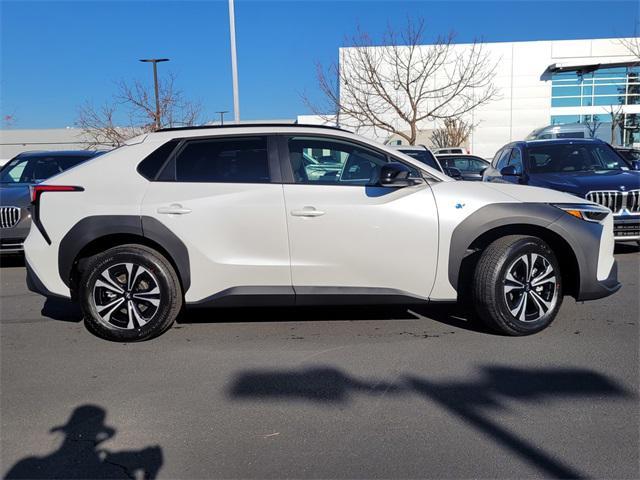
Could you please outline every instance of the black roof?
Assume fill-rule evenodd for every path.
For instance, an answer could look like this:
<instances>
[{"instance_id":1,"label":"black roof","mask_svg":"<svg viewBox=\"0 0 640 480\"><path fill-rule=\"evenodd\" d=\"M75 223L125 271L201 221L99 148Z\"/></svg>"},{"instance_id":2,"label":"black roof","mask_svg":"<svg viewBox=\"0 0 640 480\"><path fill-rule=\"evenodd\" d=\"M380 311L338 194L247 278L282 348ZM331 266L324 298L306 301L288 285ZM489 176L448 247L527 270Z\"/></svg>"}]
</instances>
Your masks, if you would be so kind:
<instances>
[{"instance_id":1,"label":"black roof","mask_svg":"<svg viewBox=\"0 0 640 480\"><path fill-rule=\"evenodd\" d=\"M258 122L254 123L230 123L222 125L212 125L190 126L176 127L162 128L155 131L158 132L179 131L188 130L213 129L225 129L249 127L300 127L317 128L343 131L351 133L347 130L336 126L308 124L288 123L281 123L277 122L273 123L265 122Z\"/></svg>"}]
</instances>

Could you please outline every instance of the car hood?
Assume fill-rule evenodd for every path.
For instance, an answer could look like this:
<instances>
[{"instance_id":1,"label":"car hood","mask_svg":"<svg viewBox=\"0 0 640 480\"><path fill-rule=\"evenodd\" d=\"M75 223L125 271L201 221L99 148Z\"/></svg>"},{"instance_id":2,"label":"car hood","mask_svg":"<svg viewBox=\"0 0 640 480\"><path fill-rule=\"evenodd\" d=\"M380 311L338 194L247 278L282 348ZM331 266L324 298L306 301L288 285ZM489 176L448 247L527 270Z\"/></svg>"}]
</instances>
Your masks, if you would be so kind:
<instances>
[{"instance_id":1,"label":"car hood","mask_svg":"<svg viewBox=\"0 0 640 480\"><path fill-rule=\"evenodd\" d=\"M607 171L599 173L591 172L571 172L557 173L535 174L530 174L530 183L537 186L560 190L571 193L576 195L583 196L590 191L597 190L635 190L640 188L640 173L636 171Z\"/></svg>"},{"instance_id":2,"label":"car hood","mask_svg":"<svg viewBox=\"0 0 640 480\"><path fill-rule=\"evenodd\" d=\"M484 182L481 184L521 202L544 203L592 203L587 201L583 198L577 198L572 194L567 193L547 188L506 183L490 183Z\"/></svg>"},{"instance_id":3,"label":"car hood","mask_svg":"<svg viewBox=\"0 0 640 480\"><path fill-rule=\"evenodd\" d=\"M0 206L12 206L25 207L30 204L30 193L28 184L21 184L17 185L4 185L0 186Z\"/></svg>"}]
</instances>

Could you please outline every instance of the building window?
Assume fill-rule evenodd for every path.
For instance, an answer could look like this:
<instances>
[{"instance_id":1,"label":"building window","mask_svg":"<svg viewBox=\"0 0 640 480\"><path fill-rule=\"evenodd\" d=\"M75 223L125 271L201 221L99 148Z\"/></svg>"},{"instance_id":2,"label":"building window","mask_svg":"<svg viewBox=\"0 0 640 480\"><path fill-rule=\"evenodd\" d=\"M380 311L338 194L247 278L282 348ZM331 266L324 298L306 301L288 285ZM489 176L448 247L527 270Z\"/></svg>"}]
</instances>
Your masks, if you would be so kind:
<instances>
[{"instance_id":1,"label":"building window","mask_svg":"<svg viewBox=\"0 0 640 480\"><path fill-rule=\"evenodd\" d=\"M552 78L552 94L551 107L601 106L640 104L640 66L635 66L598 69L593 72L585 73L578 71L553 73Z\"/></svg>"}]
</instances>

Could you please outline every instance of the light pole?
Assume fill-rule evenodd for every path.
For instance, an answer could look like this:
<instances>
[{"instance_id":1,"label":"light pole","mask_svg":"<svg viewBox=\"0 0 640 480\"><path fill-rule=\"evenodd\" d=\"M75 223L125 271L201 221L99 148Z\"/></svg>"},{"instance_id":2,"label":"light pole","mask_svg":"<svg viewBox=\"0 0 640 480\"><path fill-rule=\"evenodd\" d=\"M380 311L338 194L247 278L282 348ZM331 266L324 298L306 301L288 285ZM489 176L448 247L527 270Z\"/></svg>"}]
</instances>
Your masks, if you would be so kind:
<instances>
[{"instance_id":1,"label":"light pole","mask_svg":"<svg viewBox=\"0 0 640 480\"><path fill-rule=\"evenodd\" d=\"M220 125L222 126L224 123L224 114L228 113L228 111L217 111L214 113L218 113L220 116Z\"/></svg>"},{"instance_id":2,"label":"light pole","mask_svg":"<svg viewBox=\"0 0 640 480\"><path fill-rule=\"evenodd\" d=\"M169 61L171 59L165 58L156 59L158 58L153 58L151 59L140 59L141 62L153 63L154 86L155 94L155 101L156 105L155 120L156 130L160 129L161 126L160 121L160 114L159 91L158 84L157 67L157 63Z\"/></svg>"},{"instance_id":3,"label":"light pole","mask_svg":"<svg viewBox=\"0 0 640 480\"><path fill-rule=\"evenodd\" d=\"M233 92L234 114L234 120L239 123L240 120L239 100L238 83L237 58L236 51L235 19L234 6L234 0L229 0L229 16L230 36L231 54L232 72Z\"/></svg>"}]
</instances>

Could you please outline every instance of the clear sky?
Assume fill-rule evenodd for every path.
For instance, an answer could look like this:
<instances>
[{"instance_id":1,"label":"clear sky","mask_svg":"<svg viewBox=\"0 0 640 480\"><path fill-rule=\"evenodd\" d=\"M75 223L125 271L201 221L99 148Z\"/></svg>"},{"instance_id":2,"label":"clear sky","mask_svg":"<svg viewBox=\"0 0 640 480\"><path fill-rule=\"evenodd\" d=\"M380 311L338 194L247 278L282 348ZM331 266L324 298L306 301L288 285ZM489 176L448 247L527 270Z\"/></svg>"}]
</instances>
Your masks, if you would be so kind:
<instances>
[{"instance_id":1,"label":"clear sky","mask_svg":"<svg viewBox=\"0 0 640 480\"><path fill-rule=\"evenodd\" d=\"M159 65L160 73L170 70L177 75L178 86L188 97L202 101L207 119L214 119L216 110L232 110L227 0L175 1L13 1L1 0L1 72L0 87L2 115L14 114L13 128L51 128L73 126L79 105L87 101L102 104L115 90L114 82L121 79L151 81L151 66L137 61L146 57L169 57L172 61ZM388 24L401 27L408 17L424 17L429 31L426 40L452 30L458 33L458 41L467 42L481 36L487 42L632 36L640 8L640 0L518 1L391 1L371 0L349 1L260 1L236 0L236 21L242 119L293 118L298 114L309 113L300 97L301 92L317 95L314 64L334 62L346 36L354 33L357 25L374 36L381 34Z\"/></svg>"}]
</instances>

